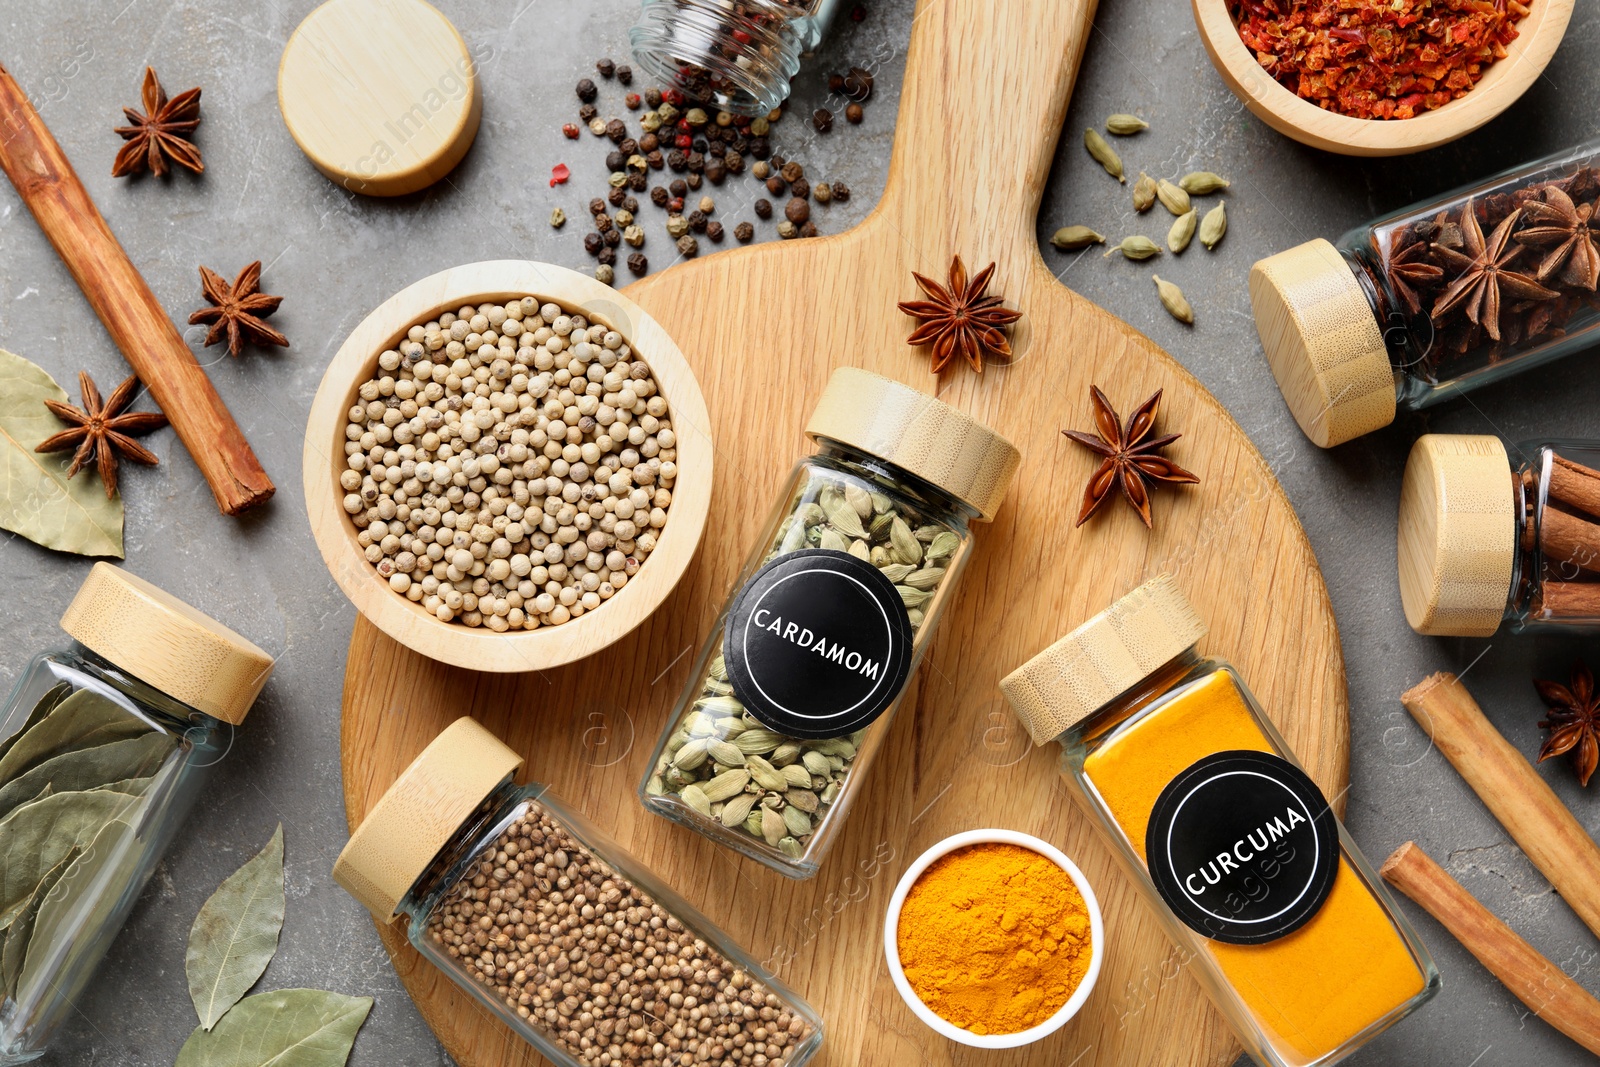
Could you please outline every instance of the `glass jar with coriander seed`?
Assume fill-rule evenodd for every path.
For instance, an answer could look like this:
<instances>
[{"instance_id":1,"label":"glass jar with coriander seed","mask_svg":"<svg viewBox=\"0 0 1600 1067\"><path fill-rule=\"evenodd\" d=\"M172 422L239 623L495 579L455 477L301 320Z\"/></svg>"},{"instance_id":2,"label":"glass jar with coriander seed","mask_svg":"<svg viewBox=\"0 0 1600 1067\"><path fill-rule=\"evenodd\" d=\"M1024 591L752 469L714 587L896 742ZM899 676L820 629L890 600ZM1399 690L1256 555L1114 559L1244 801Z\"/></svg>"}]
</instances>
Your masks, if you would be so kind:
<instances>
[{"instance_id":1,"label":"glass jar with coriander seed","mask_svg":"<svg viewBox=\"0 0 1600 1067\"><path fill-rule=\"evenodd\" d=\"M1248 282L1257 326L1270 365L1292 413L1310 440L1326 448L1390 425L1399 410L1418 410L1600 342L1600 140L1528 163L1356 227L1333 242L1316 239L1255 263Z\"/></svg>"},{"instance_id":2,"label":"glass jar with coriander seed","mask_svg":"<svg viewBox=\"0 0 1600 1067\"><path fill-rule=\"evenodd\" d=\"M642 10L629 35L635 60L662 85L675 87L691 98L739 115L761 115L780 106L789 95L791 79L798 73L801 57L821 43L843 0L739 0L738 4L716 0L643 0Z\"/></svg>"},{"instance_id":3,"label":"glass jar with coriander seed","mask_svg":"<svg viewBox=\"0 0 1600 1067\"><path fill-rule=\"evenodd\" d=\"M690 681L657 745L639 791L643 805L796 879L812 876L839 833L848 809L888 729L894 709L957 584L971 549L971 523L993 519L1021 457L1012 444L963 413L915 389L853 367L835 370L806 427L820 451L795 465L691 673Z\"/></svg>"},{"instance_id":4,"label":"glass jar with coriander seed","mask_svg":"<svg viewBox=\"0 0 1600 1067\"><path fill-rule=\"evenodd\" d=\"M0 1065L26 1063L42 1055L91 978L208 778L210 769L221 760L274 665L270 654L144 580L106 563L96 564L62 617L61 626L74 641L68 649L41 653L26 667L4 706L0 745L0 983Z\"/></svg>"},{"instance_id":5,"label":"glass jar with coriander seed","mask_svg":"<svg viewBox=\"0 0 1600 1067\"><path fill-rule=\"evenodd\" d=\"M515 784L521 758L474 719L462 717L440 733L373 806L337 859L333 878L383 923L403 921L410 944L523 1040L560 1067L626 1063L654 1067L685 1062L802 1067L823 1043L823 1025L813 1009L750 959L743 950L588 821L537 784Z\"/></svg>"},{"instance_id":6,"label":"glass jar with coriander seed","mask_svg":"<svg viewBox=\"0 0 1600 1067\"><path fill-rule=\"evenodd\" d=\"M1416 441L1405 469L1399 510L1398 557L1400 595L1409 624L1421 634L1487 638L1506 624L1510 632L1582 633L1600 631L1600 440L1543 440L1509 446L1495 436L1429 434Z\"/></svg>"}]
</instances>

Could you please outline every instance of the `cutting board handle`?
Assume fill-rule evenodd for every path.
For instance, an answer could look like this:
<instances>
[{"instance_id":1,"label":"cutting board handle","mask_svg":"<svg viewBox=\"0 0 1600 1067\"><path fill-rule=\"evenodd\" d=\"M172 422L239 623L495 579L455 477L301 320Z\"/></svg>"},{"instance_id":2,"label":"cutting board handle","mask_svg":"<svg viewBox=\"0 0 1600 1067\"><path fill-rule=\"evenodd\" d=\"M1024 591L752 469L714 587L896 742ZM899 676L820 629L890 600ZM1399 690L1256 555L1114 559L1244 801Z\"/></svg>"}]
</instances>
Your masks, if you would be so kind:
<instances>
[{"instance_id":1,"label":"cutting board handle","mask_svg":"<svg viewBox=\"0 0 1600 1067\"><path fill-rule=\"evenodd\" d=\"M1096 7L1095 0L919 0L914 20L890 173L878 220L915 249L910 260L942 276L950 254L957 251L974 267L999 259L1001 276L1023 269L1019 262L1007 270L1006 251L1036 246L1034 231L1037 212Z\"/></svg>"}]
</instances>

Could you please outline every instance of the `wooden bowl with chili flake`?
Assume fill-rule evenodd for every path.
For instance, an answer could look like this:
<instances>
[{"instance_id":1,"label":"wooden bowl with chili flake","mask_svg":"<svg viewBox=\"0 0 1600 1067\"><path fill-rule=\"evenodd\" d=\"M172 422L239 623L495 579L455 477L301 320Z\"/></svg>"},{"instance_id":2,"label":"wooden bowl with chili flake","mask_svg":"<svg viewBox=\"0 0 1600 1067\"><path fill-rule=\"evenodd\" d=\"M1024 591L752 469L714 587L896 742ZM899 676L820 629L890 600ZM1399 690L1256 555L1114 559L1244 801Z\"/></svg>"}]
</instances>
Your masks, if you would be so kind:
<instances>
[{"instance_id":1,"label":"wooden bowl with chili flake","mask_svg":"<svg viewBox=\"0 0 1600 1067\"><path fill-rule=\"evenodd\" d=\"M1407 118L1362 118L1323 108L1287 88L1261 65L1252 49L1244 40L1231 12L1238 6L1230 0L1191 0L1201 38L1222 79L1251 111L1279 132L1312 147L1346 155L1383 156L1409 154L1446 144L1480 127L1509 107L1540 76L1563 38L1576 0L1520 0L1529 12L1515 23L1516 39L1504 46L1505 56L1483 68L1481 79L1460 96L1431 110L1422 110ZM1339 39L1358 43L1359 31L1346 31ZM1292 9L1304 6L1302 0L1294 0L1283 6Z\"/></svg>"},{"instance_id":2,"label":"wooden bowl with chili flake","mask_svg":"<svg viewBox=\"0 0 1600 1067\"><path fill-rule=\"evenodd\" d=\"M338 586L364 616L384 633L407 648L453 666L488 672L529 672L559 666L598 652L638 627L668 597L690 564L704 531L712 490L713 454L709 417L701 390L690 365L662 326L631 300L598 281L563 267L534 262L506 260L464 265L424 278L391 297L365 318L346 339L328 367L312 405L305 434L302 469L307 511L317 545ZM635 455L621 457L610 473L632 475L641 453L675 463L668 502L659 497L627 518L638 518L638 533L621 544L589 549L607 557L613 548L626 548L628 577L612 591L608 582L597 605L576 613L563 608L554 623L528 628L524 625L535 611L531 597L511 617L513 624L492 630L487 624L491 611L479 611L477 619L469 619L471 608L441 617L382 573L379 560L368 557L372 546L363 543L363 509L350 507L373 487L340 477L357 468L347 457L346 445L355 407L365 404L370 412L374 398L361 395L362 387L385 375L399 383L424 370L423 362L447 369L430 380L464 381L447 350L412 350L401 370L391 366L398 352L418 345L411 328L439 320L441 315L484 305L503 305L522 300L520 314L527 315L526 307L556 305L562 318L580 314L590 325L619 335L615 361L603 363L606 368L633 372L632 380L649 380L654 386L640 396L665 400L665 412L656 405L650 417L623 418L618 408L602 408L600 432L607 435L605 447L611 448L616 426L641 427L642 423L673 431L672 440L651 429L651 441L661 438L672 453L630 446L626 435L616 438L616 451L628 449ZM520 351L502 367L496 366L490 396L526 400L527 385L514 380L551 376L533 360L549 342L532 342L526 364ZM509 505L495 517L519 524L519 537L493 526L495 537L531 547L542 517L533 498L524 512L510 513ZM492 427L462 435L467 419L453 423L452 434L430 433L454 446L456 458L480 460L471 454L473 441L492 438L506 444L491 416ZM558 377L553 386L545 385L521 411L546 416L566 385ZM516 450L486 470L485 486L495 484L494 470L512 471L535 459L542 446L536 440L521 461ZM553 561L547 569L535 559L532 574L508 578L498 570L475 576L480 579L494 577L508 589L517 582L556 576ZM616 513L622 512L620 500L633 491L614 485L581 499L590 503L609 495L617 499ZM568 471L579 464L577 458L566 458L566 466L546 471L564 484L585 479ZM619 384L602 384L608 397L635 396L626 373ZM651 478L633 486L664 489L670 476L657 465ZM545 479L543 474L515 475L507 484L514 490ZM453 484L448 476L433 479L436 503L444 509L442 494ZM607 340L582 353L598 367L604 360ZM595 417L572 426L585 434L582 448L590 448ZM401 502L411 509L427 503L420 490ZM584 456L592 465L593 485L601 481L604 464ZM650 508L665 512L660 527L647 525ZM446 561L469 546L459 540L445 551ZM491 562L504 557L505 545L487 548ZM391 489L375 501L398 508ZM444 384L446 401L462 387ZM475 416L490 409L466 405L467 414ZM477 522L482 524L481 509L490 507L490 497L484 493ZM581 346L565 345L565 351L578 359ZM500 329L500 336L515 335L508 320ZM393 442L379 447L398 449L403 438L394 435ZM647 534L652 537L652 547L634 546ZM479 493L476 479L470 479L466 493ZM561 539L546 532L545 540L552 548ZM429 468L447 466L445 459L434 458ZM397 483L402 490L422 473L417 470L407 482ZM405 521L406 537L419 536ZM555 370L561 370L564 356L556 355ZM503 455L500 446L481 456ZM482 352L482 340L467 353ZM559 578L579 569L574 563ZM395 433L408 424L390 424ZM490 591L489 598L510 599ZM513 549L533 557L530 549ZM508 428L529 422L507 422ZM604 371L588 380L606 377ZM620 522L610 528L620 533ZM529 523L522 533L524 515Z\"/></svg>"}]
</instances>

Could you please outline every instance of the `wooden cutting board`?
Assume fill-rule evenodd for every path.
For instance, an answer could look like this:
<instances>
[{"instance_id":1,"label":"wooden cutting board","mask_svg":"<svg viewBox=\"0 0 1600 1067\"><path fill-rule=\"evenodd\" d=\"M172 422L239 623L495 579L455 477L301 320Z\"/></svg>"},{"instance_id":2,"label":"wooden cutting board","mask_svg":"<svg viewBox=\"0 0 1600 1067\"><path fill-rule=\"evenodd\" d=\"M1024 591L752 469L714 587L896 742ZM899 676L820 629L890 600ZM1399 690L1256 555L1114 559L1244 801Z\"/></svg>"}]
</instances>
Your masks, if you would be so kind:
<instances>
[{"instance_id":1,"label":"wooden cutting board","mask_svg":"<svg viewBox=\"0 0 1600 1067\"><path fill-rule=\"evenodd\" d=\"M1338 635L1318 565L1288 500L1238 425L1197 381L1143 335L1058 284L1039 255L1034 218L1093 15L1093 0L923 0L915 18L890 179L878 209L844 235L731 250L674 267L627 290L673 335L701 378L720 455L711 514L699 558L655 617L605 652L562 669L520 676L468 674L410 653L358 618L345 677L342 754L347 812L352 825L444 724L470 712L527 757L527 769L598 822L819 1008L828 1030L820 1064L960 1063L976 1059L923 1028L895 994L882 961L880 925L893 884L919 851L952 832L993 825L1035 833L1057 844L1084 868L1104 903L1109 945L1098 987L1078 1019L1048 1040L1005 1057L1006 1064L1088 1067L1231 1064L1239 1047L1059 782L1053 750L1030 750L996 688L1001 676L1151 574L1172 571L1212 626L1205 648L1238 664L1283 733L1330 797L1341 795L1349 769L1346 693ZM791 463L810 450L801 428L831 369L854 363L932 391L1009 436L1023 452L1022 467L996 522L977 528L975 555L840 842L812 881L794 883L641 809L634 790L694 658ZM1077 530L1072 524L1093 457L1061 436L1062 428L1092 428L1089 386L1098 382L1125 415L1155 388L1165 388L1161 427L1185 435L1167 453L1204 479L1199 487L1157 492L1153 534L1120 501ZM894 303L917 295L909 271L942 277L954 252L974 269L998 261L994 289L1027 315L1015 330L1016 363L977 375L957 366L936 384L925 353L903 343L912 325ZM380 930L399 974L446 1049L465 1067L507 1067L544 1062L409 949L399 929ZM1110 181L1084 154L1067 155L1083 181Z\"/></svg>"}]
</instances>

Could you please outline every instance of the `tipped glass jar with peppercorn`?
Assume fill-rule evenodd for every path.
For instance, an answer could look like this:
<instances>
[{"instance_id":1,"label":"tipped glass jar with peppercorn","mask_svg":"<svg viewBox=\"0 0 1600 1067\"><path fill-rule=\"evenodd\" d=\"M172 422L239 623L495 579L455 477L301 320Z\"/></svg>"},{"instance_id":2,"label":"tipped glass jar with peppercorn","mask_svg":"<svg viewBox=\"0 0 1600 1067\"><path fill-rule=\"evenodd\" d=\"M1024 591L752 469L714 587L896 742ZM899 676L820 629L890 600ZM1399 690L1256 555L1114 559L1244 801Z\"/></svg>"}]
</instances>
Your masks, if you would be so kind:
<instances>
[{"instance_id":1,"label":"tipped glass jar with peppercorn","mask_svg":"<svg viewBox=\"0 0 1600 1067\"><path fill-rule=\"evenodd\" d=\"M381 797L352 835L333 868L334 879L384 923L405 919L410 944L540 1053L562 1067L625 1063L644 1067L710 1062L745 1067L801 1067L824 1040L817 1014L595 827L536 784L514 784L521 758L475 720L461 717L439 734Z\"/></svg>"},{"instance_id":2,"label":"tipped glass jar with peppercorn","mask_svg":"<svg viewBox=\"0 0 1600 1067\"><path fill-rule=\"evenodd\" d=\"M1541 159L1353 229L1333 243L1319 238L1255 263L1248 284L1262 344L1290 409L1310 439L1327 448L1391 424L1398 409L1419 409L1594 344L1600 335L1600 141Z\"/></svg>"},{"instance_id":3,"label":"tipped glass jar with peppercorn","mask_svg":"<svg viewBox=\"0 0 1600 1067\"><path fill-rule=\"evenodd\" d=\"M675 87L691 98L739 115L762 115L780 106L789 95L791 79L799 72L800 57L821 43L842 0L690 0L643 0L643 9L629 36L637 63L663 85Z\"/></svg>"},{"instance_id":4,"label":"tipped glass jar with peppercorn","mask_svg":"<svg viewBox=\"0 0 1600 1067\"><path fill-rule=\"evenodd\" d=\"M970 549L970 522L993 519L1021 457L1013 445L975 420L915 389L855 368L835 370L806 428L821 450L797 463L738 578L652 758L639 792L645 806L797 879L812 876L837 835L864 773L885 738L893 710L960 577Z\"/></svg>"},{"instance_id":5,"label":"tipped glass jar with peppercorn","mask_svg":"<svg viewBox=\"0 0 1600 1067\"><path fill-rule=\"evenodd\" d=\"M273 658L258 647L156 587L107 563L94 566L60 621L73 643L67 650L41 653L28 665L6 703L0 745L0 900L0 1064L22 1064L41 1056L91 978L163 854L273 669Z\"/></svg>"},{"instance_id":6,"label":"tipped glass jar with peppercorn","mask_svg":"<svg viewBox=\"0 0 1600 1067\"><path fill-rule=\"evenodd\" d=\"M1498 437L1473 435L1426 435L1416 442L1405 470L1399 514L1398 560L1401 597L1408 622L1421 634L1488 637L1508 622L1513 633L1529 629L1577 632L1600 630L1600 441L1547 440L1507 447Z\"/></svg>"}]
</instances>

